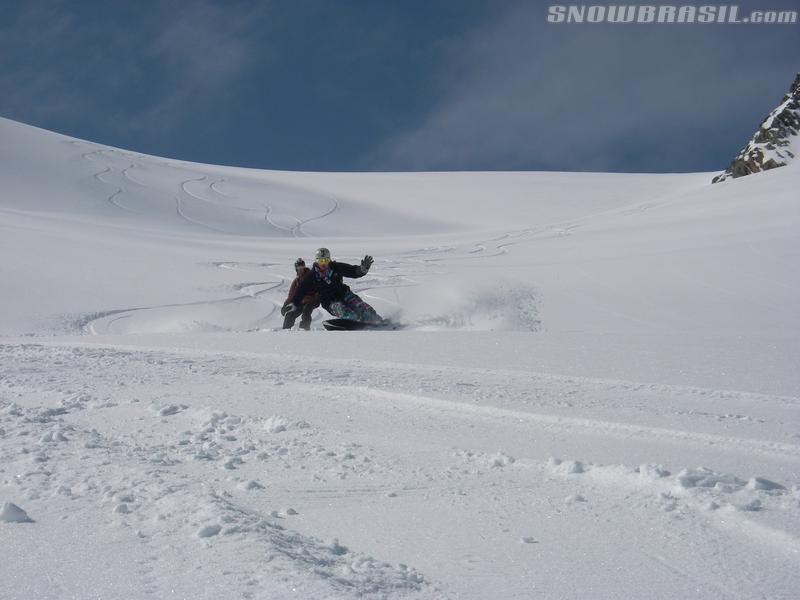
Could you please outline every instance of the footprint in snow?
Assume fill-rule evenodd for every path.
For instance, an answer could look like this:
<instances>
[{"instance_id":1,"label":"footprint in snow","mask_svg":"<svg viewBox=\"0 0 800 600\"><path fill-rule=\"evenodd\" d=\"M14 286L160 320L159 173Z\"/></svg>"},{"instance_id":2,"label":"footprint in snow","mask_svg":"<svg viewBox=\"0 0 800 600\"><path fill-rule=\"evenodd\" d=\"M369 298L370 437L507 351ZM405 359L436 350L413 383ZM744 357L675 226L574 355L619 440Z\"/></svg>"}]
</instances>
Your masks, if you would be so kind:
<instances>
[{"instance_id":1,"label":"footprint in snow","mask_svg":"<svg viewBox=\"0 0 800 600\"><path fill-rule=\"evenodd\" d=\"M264 486L256 480L247 480L249 481L242 482L239 487L244 490L247 491L257 490L264 489Z\"/></svg>"},{"instance_id":2,"label":"footprint in snow","mask_svg":"<svg viewBox=\"0 0 800 600\"><path fill-rule=\"evenodd\" d=\"M179 405L172 404L162 407L157 410L158 414L163 417L170 416L174 415L188 408L188 405L183 404Z\"/></svg>"},{"instance_id":3,"label":"footprint in snow","mask_svg":"<svg viewBox=\"0 0 800 600\"><path fill-rule=\"evenodd\" d=\"M222 527L217 524L213 524L202 527L198 530L196 535L200 538L206 538L215 536L220 533Z\"/></svg>"},{"instance_id":4,"label":"footprint in snow","mask_svg":"<svg viewBox=\"0 0 800 600\"><path fill-rule=\"evenodd\" d=\"M565 503L570 504L587 502L586 498L579 494L575 494L568 496L564 499Z\"/></svg>"}]
</instances>

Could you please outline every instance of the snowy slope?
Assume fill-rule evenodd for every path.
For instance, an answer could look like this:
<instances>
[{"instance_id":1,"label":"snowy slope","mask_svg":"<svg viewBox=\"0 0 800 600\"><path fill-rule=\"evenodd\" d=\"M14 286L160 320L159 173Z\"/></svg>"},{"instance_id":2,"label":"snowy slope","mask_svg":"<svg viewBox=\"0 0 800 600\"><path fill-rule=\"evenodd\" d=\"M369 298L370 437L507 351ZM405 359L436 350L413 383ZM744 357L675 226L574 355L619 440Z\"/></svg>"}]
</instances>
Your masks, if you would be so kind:
<instances>
[{"instance_id":1,"label":"snowy slope","mask_svg":"<svg viewBox=\"0 0 800 600\"><path fill-rule=\"evenodd\" d=\"M706 174L673 176L541 173L324 174L268 172L179 163L96 146L5 121L2 152L4 254L15 258L0 265L0 277L16 284L0 318L0 333L23 333L87 328L97 332L146 332L247 329L277 326L275 304L283 301L294 256L309 256L316 245L330 245L337 257L354 260L368 251L379 258L373 276L360 282L388 314L404 308L406 318L424 325L487 328L481 319L497 312L509 313L505 328L531 328L530 305L520 312L518 296L535 299L542 327L552 330L754 331L796 329L798 314L789 308L797 290L790 278L797 218L792 172L722 190L706 185ZM114 311L113 319L92 320L98 314Z\"/></svg>"},{"instance_id":2,"label":"snowy slope","mask_svg":"<svg viewBox=\"0 0 800 600\"><path fill-rule=\"evenodd\" d=\"M714 186L708 174L650 175L548 173L289 173L195 164L125 152L0 119L0 423L0 503L12 503L27 512L29 523L10 505L0 513L0 533L11 558L0 563L2 597L232 597L611 598L622 597L793 598L800 579L800 369L800 357L798 164ZM312 333L277 331L294 261L322 244L344 261L373 253L376 265L353 287L385 314L408 323L407 331L336 334L319 329L319 310Z\"/></svg>"}]
</instances>

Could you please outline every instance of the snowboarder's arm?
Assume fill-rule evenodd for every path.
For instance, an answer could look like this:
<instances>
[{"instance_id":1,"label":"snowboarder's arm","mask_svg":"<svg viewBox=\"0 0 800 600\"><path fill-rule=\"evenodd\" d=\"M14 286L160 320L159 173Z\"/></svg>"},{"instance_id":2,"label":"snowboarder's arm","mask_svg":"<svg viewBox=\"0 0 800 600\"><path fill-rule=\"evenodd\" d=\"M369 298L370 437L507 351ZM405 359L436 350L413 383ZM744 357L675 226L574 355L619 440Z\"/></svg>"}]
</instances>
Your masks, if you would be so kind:
<instances>
[{"instance_id":1,"label":"snowboarder's arm","mask_svg":"<svg viewBox=\"0 0 800 600\"><path fill-rule=\"evenodd\" d=\"M339 262L333 263L337 272L344 277L355 278L363 277L368 271L373 261L372 256L365 256L360 265L353 265Z\"/></svg>"},{"instance_id":2,"label":"snowboarder's arm","mask_svg":"<svg viewBox=\"0 0 800 600\"><path fill-rule=\"evenodd\" d=\"M336 263L331 263L335 271L344 277L353 278L361 278L364 274L358 265L353 265L346 263L338 262L334 262Z\"/></svg>"}]
</instances>

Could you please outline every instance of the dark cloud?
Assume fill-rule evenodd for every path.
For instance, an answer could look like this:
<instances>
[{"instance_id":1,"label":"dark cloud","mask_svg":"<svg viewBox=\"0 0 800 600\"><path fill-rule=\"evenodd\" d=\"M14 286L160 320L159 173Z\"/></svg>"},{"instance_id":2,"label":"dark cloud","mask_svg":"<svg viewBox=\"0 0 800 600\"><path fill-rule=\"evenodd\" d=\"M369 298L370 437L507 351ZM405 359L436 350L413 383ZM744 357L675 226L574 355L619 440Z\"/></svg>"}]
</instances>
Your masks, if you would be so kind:
<instances>
[{"instance_id":1,"label":"dark cloud","mask_svg":"<svg viewBox=\"0 0 800 600\"><path fill-rule=\"evenodd\" d=\"M124 8L51 0L40 3L28 3L7 16L6 24L0 29L0 108L5 115L28 122L44 122L93 120L107 130L145 131L152 135L165 135L180 127L192 110L205 109L233 93L235 84L254 60L265 60L263 44L256 52L255 43L261 40L258 28L268 11L269 3L255 3L240 9L206 0L186 2L145 2Z\"/></svg>"},{"instance_id":2,"label":"dark cloud","mask_svg":"<svg viewBox=\"0 0 800 600\"><path fill-rule=\"evenodd\" d=\"M7 10L0 24L0 100L5 113L11 115L20 115L35 119L61 114L74 110L79 103L78 94L65 89L66 77L64 72L47 67L47 63L57 57L56 46L58 40L65 38L74 27L72 16L59 10L60 2L32 3L19 10Z\"/></svg>"},{"instance_id":3,"label":"dark cloud","mask_svg":"<svg viewBox=\"0 0 800 600\"><path fill-rule=\"evenodd\" d=\"M665 171L722 169L784 92L800 64L800 26L549 26L545 21L546 5L519 0L434 0L426 2L210 0L119 2L51 0L7 1L0 22L0 115L76 136L144 152L192 160L256 167L317 170L468 169L553 169ZM775 0L770 6L796 8L790 0Z\"/></svg>"}]
</instances>

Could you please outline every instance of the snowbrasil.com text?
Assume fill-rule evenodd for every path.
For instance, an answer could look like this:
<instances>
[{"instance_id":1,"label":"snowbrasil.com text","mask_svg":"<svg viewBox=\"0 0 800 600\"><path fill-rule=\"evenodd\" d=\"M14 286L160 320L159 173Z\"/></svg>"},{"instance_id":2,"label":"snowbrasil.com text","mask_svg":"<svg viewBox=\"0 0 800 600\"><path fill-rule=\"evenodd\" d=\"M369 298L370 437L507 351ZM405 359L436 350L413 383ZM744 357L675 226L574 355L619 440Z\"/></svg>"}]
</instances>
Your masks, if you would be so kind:
<instances>
[{"instance_id":1,"label":"snowbrasil.com text","mask_svg":"<svg viewBox=\"0 0 800 600\"><path fill-rule=\"evenodd\" d=\"M798 10L760 10L742 13L737 5L658 5L549 5L547 13L547 22L557 24L690 24L796 24L798 20Z\"/></svg>"}]
</instances>

